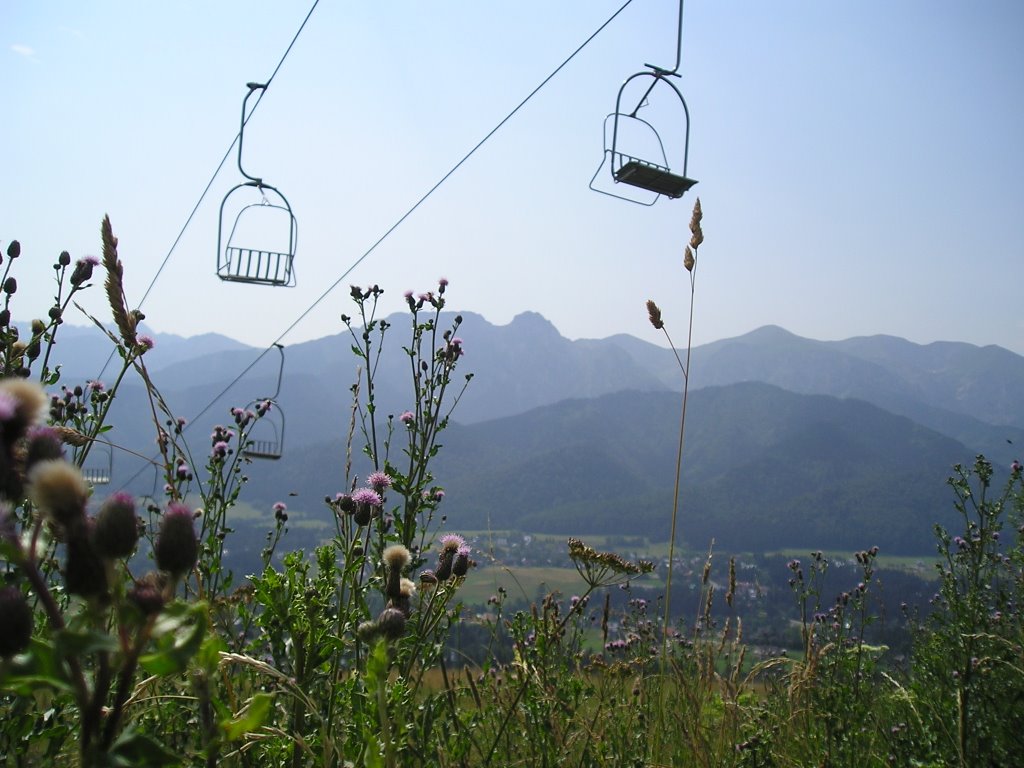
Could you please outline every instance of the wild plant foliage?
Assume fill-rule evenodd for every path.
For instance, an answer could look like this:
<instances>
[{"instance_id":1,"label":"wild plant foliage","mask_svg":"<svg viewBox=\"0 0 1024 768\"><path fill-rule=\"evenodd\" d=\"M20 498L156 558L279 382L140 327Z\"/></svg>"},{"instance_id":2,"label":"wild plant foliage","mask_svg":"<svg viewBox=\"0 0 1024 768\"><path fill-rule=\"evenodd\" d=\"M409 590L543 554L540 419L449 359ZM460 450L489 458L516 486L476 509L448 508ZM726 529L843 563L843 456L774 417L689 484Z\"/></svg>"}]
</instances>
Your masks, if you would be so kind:
<instances>
[{"instance_id":1,"label":"wild plant foliage","mask_svg":"<svg viewBox=\"0 0 1024 768\"><path fill-rule=\"evenodd\" d=\"M735 558L719 564L711 549L688 586L675 547L677 524L685 531L678 472L666 568L569 538L565 563L579 574L577 595L547 594L524 606L499 588L485 605L468 606L462 597L466 582L497 566L444 515L445 488L433 469L444 432L467 385L460 317L446 322L447 280L422 294L407 293L408 326L396 329L377 315L381 287L351 287L352 315L343 315L359 376L335 407L351 415L336 493L323 500L333 533L310 551L288 551L289 509L283 501L266 510L266 544L257 573L233 573L225 564L233 511L255 466L247 452L260 421L274 414L271 400L230 408L210 434L196 438L160 393L145 364L154 341L140 332L141 313L130 308L116 237L104 219L102 259L57 257L53 303L43 319L16 324L18 244L11 242L2 263L0 329L0 763L123 766L736 766L1011 765L1024 750L1024 549L1024 472L1016 461L1005 475L980 456L972 468L957 467L950 482L963 530L939 529L935 600L915 612L913 652L904 659L870 638L878 622L879 548L855 552L853 575L823 551L791 560L784 574L793 595L788 648L766 648L745 638L740 589ZM83 473L95 451L119 450L109 410L128 376L143 382L153 426L156 496L138 500ZM118 361L108 381L63 381L54 343L64 319L102 264L110 321L104 328ZM380 412L377 365L387 344L399 344L408 360L407 405L397 414ZM684 378L679 457L682 461L697 251L705 239L697 204L683 263L691 287L686 355L677 357ZM465 632L485 639L473 660L460 657L453 639ZM649 301L649 321L667 334L662 310ZM684 605L688 621L673 620L672 604Z\"/></svg>"}]
</instances>

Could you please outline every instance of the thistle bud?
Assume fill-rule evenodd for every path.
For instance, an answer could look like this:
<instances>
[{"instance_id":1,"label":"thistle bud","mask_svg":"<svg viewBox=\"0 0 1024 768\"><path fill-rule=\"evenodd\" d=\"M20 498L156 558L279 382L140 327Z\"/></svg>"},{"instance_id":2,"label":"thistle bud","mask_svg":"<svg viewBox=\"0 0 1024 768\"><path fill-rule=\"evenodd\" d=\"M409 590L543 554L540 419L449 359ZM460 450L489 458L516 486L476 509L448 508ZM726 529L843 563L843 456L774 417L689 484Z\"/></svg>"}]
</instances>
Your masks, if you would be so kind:
<instances>
[{"instance_id":1,"label":"thistle bud","mask_svg":"<svg viewBox=\"0 0 1024 768\"><path fill-rule=\"evenodd\" d=\"M17 281L13 276L9 276L3 283L3 291L8 295L12 295L16 293L17 289Z\"/></svg>"},{"instance_id":2,"label":"thistle bud","mask_svg":"<svg viewBox=\"0 0 1024 768\"><path fill-rule=\"evenodd\" d=\"M95 522L91 519L83 519L70 528L68 534L64 575L66 588L69 593L88 598L105 596L109 589L106 565L96 550L93 541Z\"/></svg>"},{"instance_id":3,"label":"thistle bud","mask_svg":"<svg viewBox=\"0 0 1024 768\"><path fill-rule=\"evenodd\" d=\"M195 566L198 555L198 541L193 522L194 518L193 512L186 506L178 502L171 502L161 520L158 535L154 549L157 567L177 578L182 576Z\"/></svg>"},{"instance_id":4,"label":"thistle bud","mask_svg":"<svg viewBox=\"0 0 1024 768\"><path fill-rule=\"evenodd\" d=\"M25 461L27 470L39 462L49 460L60 460L64 458L63 444L56 430L49 427L35 427L29 430Z\"/></svg>"},{"instance_id":5,"label":"thistle bud","mask_svg":"<svg viewBox=\"0 0 1024 768\"><path fill-rule=\"evenodd\" d=\"M9 245L7 251L7 255L10 259L14 259L20 257L21 249L20 242L16 240L12 240Z\"/></svg>"},{"instance_id":6,"label":"thistle bud","mask_svg":"<svg viewBox=\"0 0 1024 768\"><path fill-rule=\"evenodd\" d=\"M21 591L17 587L10 586L0 589L0 657L7 658L22 652L27 648L30 642L33 628L33 617L31 609Z\"/></svg>"},{"instance_id":7,"label":"thistle bud","mask_svg":"<svg viewBox=\"0 0 1024 768\"><path fill-rule=\"evenodd\" d=\"M434 573L435 578L439 581L445 581L451 576L455 553L451 550L444 549L440 554L437 567Z\"/></svg>"},{"instance_id":8,"label":"thistle bud","mask_svg":"<svg viewBox=\"0 0 1024 768\"><path fill-rule=\"evenodd\" d=\"M130 556L134 551L138 540L139 532L134 499L129 493L121 491L114 494L104 501L97 516L94 538L94 542L97 552L103 557L110 559L120 559Z\"/></svg>"},{"instance_id":9,"label":"thistle bud","mask_svg":"<svg viewBox=\"0 0 1024 768\"><path fill-rule=\"evenodd\" d=\"M462 577L467 574L470 562L469 555L470 551L468 547L461 547L456 553L452 567L452 574L457 577Z\"/></svg>"},{"instance_id":10,"label":"thistle bud","mask_svg":"<svg viewBox=\"0 0 1024 768\"><path fill-rule=\"evenodd\" d=\"M37 507L54 523L65 528L70 528L78 524L83 520L89 493L88 487L78 468L62 460L45 460L37 463L29 473L30 496Z\"/></svg>"},{"instance_id":11,"label":"thistle bud","mask_svg":"<svg viewBox=\"0 0 1024 768\"><path fill-rule=\"evenodd\" d=\"M149 617L158 613L163 609L165 602L163 595L161 580L159 574L149 573L144 578L137 580L126 596L127 600L136 608L143 617Z\"/></svg>"},{"instance_id":12,"label":"thistle bud","mask_svg":"<svg viewBox=\"0 0 1024 768\"><path fill-rule=\"evenodd\" d=\"M404 632L407 620L405 615L399 608L389 607L384 609L378 617L376 624L379 631L389 640L397 640Z\"/></svg>"}]
</instances>

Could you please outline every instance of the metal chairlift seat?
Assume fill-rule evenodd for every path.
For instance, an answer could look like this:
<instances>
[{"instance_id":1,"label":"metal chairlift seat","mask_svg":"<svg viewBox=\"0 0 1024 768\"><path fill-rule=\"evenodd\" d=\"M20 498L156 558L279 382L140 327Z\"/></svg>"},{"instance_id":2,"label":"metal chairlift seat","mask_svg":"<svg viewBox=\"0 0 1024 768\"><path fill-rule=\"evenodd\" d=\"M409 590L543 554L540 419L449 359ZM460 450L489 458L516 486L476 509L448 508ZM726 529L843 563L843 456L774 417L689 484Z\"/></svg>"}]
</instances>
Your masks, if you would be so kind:
<instances>
[{"instance_id":1,"label":"metal chairlift seat","mask_svg":"<svg viewBox=\"0 0 1024 768\"><path fill-rule=\"evenodd\" d=\"M650 70L636 73L625 80L619 89L614 112L606 116L604 129L605 145L602 161L591 181L591 188L599 192L640 204L651 205L661 196L677 200L698 182L687 175L690 121L688 108L682 94L669 77L676 74L653 66ZM680 106L684 125L682 135L681 174L672 170L661 136L651 123L638 116L639 110L649 104L648 99L658 86L661 93L670 88ZM655 197L647 202L603 189L595 185L607 161L614 184L625 184L654 193ZM657 153L657 159L641 157L624 135L626 127L643 133ZM623 97L632 82L648 77L652 80L631 112L624 112L622 106Z\"/></svg>"},{"instance_id":2,"label":"metal chairlift seat","mask_svg":"<svg viewBox=\"0 0 1024 768\"><path fill-rule=\"evenodd\" d=\"M238 168L247 181L241 182L230 190L221 203L218 230L217 257L217 276L224 281L287 287L295 286L294 262L297 239L297 222L288 200L278 189L247 173L242 166L242 155L246 115L246 104L254 92L266 90L267 84L247 83L248 92L243 100L240 129L238 137ZM248 201L245 195L250 195L253 190L259 193L259 199L255 202ZM224 232L233 217L229 234L225 237Z\"/></svg>"},{"instance_id":3,"label":"metal chairlift seat","mask_svg":"<svg viewBox=\"0 0 1024 768\"><path fill-rule=\"evenodd\" d=\"M269 185L249 182L235 186L221 204L221 223L218 235L218 277L226 281L288 287L295 286L294 260L297 237L297 222L286 199L279 191ZM261 194L262 200L245 204L238 211L226 240L223 236L224 223L231 213L226 209L232 196L239 197L241 193L255 187ZM261 247L255 247L253 240L267 237L267 229L272 229L277 236L271 238ZM269 202L266 197L267 190L275 195L279 202Z\"/></svg>"},{"instance_id":4,"label":"metal chairlift seat","mask_svg":"<svg viewBox=\"0 0 1024 768\"><path fill-rule=\"evenodd\" d=\"M249 438L241 450L243 456L252 459L276 460L282 458L284 443L285 420L283 411L277 401L280 393L284 364L284 353L282 344L274 343L280 355L280 363L275 391L273 395L250 403L248 409L255 410L260 403L269 403L269 408L260 418L249 434Z\"/></svg>"},{"instance_id":5,"label":"metal chairlift seat","mask_svg":"<svg viewBox=\"0 0 1024 768\"><path fill-rule=\"evenodd\" d=\"M93 486L106 485L111 483L113 458L110 446L94 442L90 450L90 454L85 463L81 468L81 472L84 479Z\"/></svg>"}]
</instances>

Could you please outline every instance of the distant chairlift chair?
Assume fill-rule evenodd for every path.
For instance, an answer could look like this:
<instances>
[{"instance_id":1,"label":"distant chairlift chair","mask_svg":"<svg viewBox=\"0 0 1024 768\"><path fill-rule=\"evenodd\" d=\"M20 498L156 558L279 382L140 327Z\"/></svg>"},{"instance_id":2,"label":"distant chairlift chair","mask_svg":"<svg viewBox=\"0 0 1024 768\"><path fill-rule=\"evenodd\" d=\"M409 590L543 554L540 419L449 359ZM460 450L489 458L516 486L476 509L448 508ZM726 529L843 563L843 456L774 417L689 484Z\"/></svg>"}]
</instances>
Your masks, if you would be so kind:
<instances>
[{"instance_id":1,"label":"distant chairlift chair","mask_svg":"<svg viewBox=\"0 0 1024 768\"><path fill-rule=\"evenodd\" d=\"M266 88L265 84L247 83L249 90L243 102L241 124L238 143L238 168L247 180L233 187L222 201L219 218L217 255L217 276L226 281L287 287L296 285L294 265L297 241L297 222L287 199L277 188L245 172L242 165L242 154L247 102L251 95Z\"/></svg>"},{"instance_id":2,"label":"distant chairlift chair","mask_svg":"<svg viewBox=\"0 0 1024 768\"><path fill-rule=\"evenodd\" d=\"M258 399L249 404L248 409L263 408L263 404L267 404L267 409L250 433L249 438L241 452L243 456L253 459L278 460L283 455L285 423L284 413L277 401L280 393L284 364L284 353L282 344L275 344L280 354L280 364L275 393L270 397Z\"/></svg>"},{"instance_id":3,"label":"distant chairlift chair","mask_svg":"<svg viewBox=\"0 0 1024 768\"><path fill-rule=\"evenodd\" d=\"M113 458L111 446L97 441L93 441L88 455L81 469L82 476L89 483L94 486L106 485L110 483L112 478Z\"/></svg>"}]
</instances>

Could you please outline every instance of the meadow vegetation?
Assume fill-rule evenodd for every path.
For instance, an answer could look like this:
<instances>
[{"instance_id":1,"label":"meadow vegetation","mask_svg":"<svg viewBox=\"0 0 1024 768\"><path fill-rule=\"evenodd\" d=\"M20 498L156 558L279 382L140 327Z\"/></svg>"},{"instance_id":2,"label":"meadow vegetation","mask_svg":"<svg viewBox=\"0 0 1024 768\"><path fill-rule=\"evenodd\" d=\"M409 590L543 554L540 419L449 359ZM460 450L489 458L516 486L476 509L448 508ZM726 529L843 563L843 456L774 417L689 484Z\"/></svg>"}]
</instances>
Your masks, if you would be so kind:
<instances>
[{"instance_id":1,"label":"meadow vegetation","mask_svg":"<svg viewBox=\"0 0 1024 768\"><path fill-rule=\"evenodd\" d=\"M685 487L664 517L673 534L658 564L573 538L562 544L575 569L574 586L535 595L555 574L539 574L521 590L529 603L511 600L505 586L481 591L476 553L444 510L444 483L431 472L442 434L472 375L464 374L460 318L442 327L448 282L406 297L410 323L401 332L377 316L380 287L351 287L352 316L343 315L359 365L358 379L334 407L350 414L346 468L335 495L324 499L335 525L331 539L309 551L288 551L286 501L265 512L267 532L259 571L234 574L224 561L246 476L259 471L251 450L254 431L277 407L270 399L232 408L209 437L190 434L185 419L171 410L147 371L145 354L155 343L139 331L142 314L129 308L116 238L104 219L102 260L60 253L54 264L54 301L46 316L23 327L15 323L18 259L35 258L12 240L0 265L0 700L0 760L4 765L163 766L1012 766L1024 750L1024 474L1018 461L1006 472L979 456L971 467L955 466L949 485L960 528L936 527L935 594L929 604L903 606L913 636L909 652L897 654L873 638L880 542L867 541L841 574L850 583L830 592L824 579L835 558L818 551L793 557L783 566L791 594L792 648L768 650L747 641L741 609L757 605L739 595L736 560L718 564L709 550L693 591L672 595L677 527L685 527ZM154 465L163 485L157 498L137 499L85 471L95 453L116 448L106 414L128 376L144 382L153 423ZM103 323L118 363L108 383L62 381L55 343L65 316L101 266L111 317ZM398 415L379 412L374 394L381 349L399 331L408 361L408 406ZM690 329L702 221L698 202L683 265L690 281ZM465 658L451 640L465 633L481 651ZM660 308L652 302L647 308L654 328L666 327ZM686 402L684 385L679 450L682 458ZM689 340L679 368L688 377Z\"/></svg>"}]
</instances>

